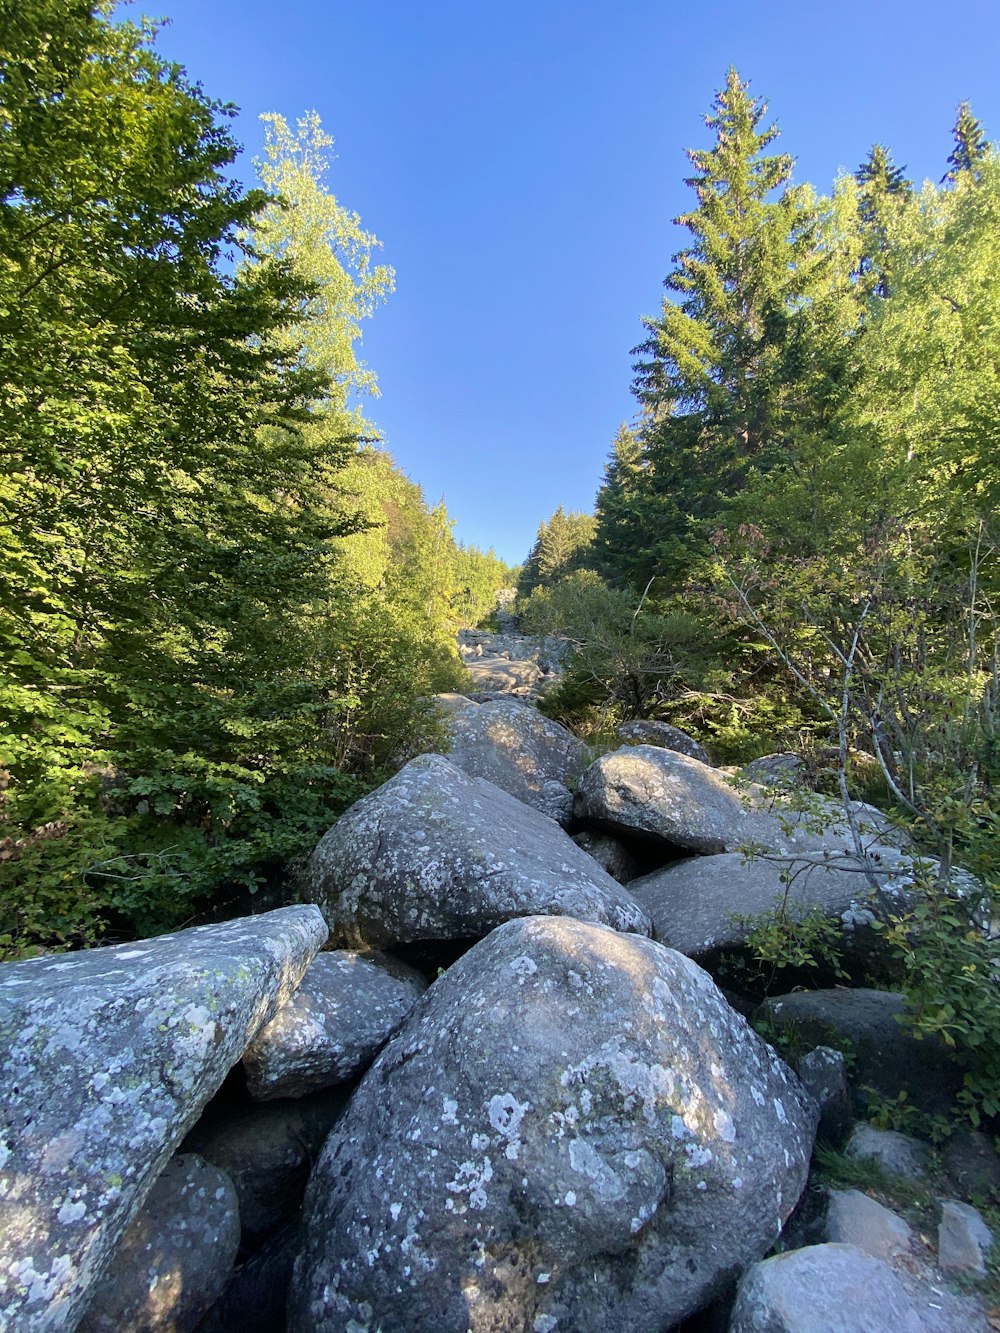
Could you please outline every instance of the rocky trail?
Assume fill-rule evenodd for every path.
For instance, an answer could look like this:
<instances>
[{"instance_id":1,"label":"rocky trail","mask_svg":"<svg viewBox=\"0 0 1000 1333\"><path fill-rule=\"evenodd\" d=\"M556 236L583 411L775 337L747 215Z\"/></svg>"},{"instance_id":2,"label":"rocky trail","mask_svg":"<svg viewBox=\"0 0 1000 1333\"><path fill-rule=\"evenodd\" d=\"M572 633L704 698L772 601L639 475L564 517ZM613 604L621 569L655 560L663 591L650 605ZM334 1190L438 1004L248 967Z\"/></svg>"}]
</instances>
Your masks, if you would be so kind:
<instances>
[{"instance_id":1,"label":"rocky trail","mask_svg":"<svg viewBox=\"0 0 1000 1333\"><path fill-rule=\"evenodd\" d=\"M949 1287L947 1276L981 1274L992 1237L967 1197L1000 1191L1000 1162L983 1136L956 1135L945 1172L922 1142L854 1121L869 1088L938 1114L951 1102L962 1077L945 1049L906 1036L895 993L844 987L768 998L759 1012L770 1038L795 1051L794 1067L746 1021L755 1004L719 968L746 940L749 914L768 911L786 891L836 924L851 957L871 968L880 950L844 811L818 797L807 816L781 790L751 783L741 793L693 739L660 723L630 723L617 750L598 756L529 703L559 668L559 649L512 635L464 634L460 649L473 677L471 695L444 698L452 740L448 754L419 756L340 818L311 855L304 905L116 947L13 963L0 968L0 1058L4 1091L0 1154L0 1328L111 1330L590 1333L681 1329L754 1333L965 1333L992 1328L981 1298ZM935 1235L864 1192L809 1184L816 1143L880 1165L938 1199ZM856 807L883 893L905 902L914 872L906 842L876 810ZM738 849L751 842L764 853L748 864Z\"/></svg>"}]
</instances>

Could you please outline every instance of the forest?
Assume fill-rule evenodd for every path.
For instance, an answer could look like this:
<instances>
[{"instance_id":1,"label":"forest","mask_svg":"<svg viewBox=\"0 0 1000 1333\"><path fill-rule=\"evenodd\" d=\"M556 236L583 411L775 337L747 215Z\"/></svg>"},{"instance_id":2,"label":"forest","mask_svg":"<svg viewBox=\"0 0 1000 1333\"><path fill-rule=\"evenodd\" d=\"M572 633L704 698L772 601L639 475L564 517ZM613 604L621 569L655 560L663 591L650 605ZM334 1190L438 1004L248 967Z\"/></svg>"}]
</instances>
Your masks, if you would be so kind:
<instances>
[{"instance_id":1,"label":"forest","mask_svg":"<svg viewBox=\"0 0 1000 1333\"><path fill-rule=\"evenodd\" d=\"M239 148L227 125L232 113L158 56L151 24L110 21L110 6L82 0L35 0L3 9L0 61L0 538L5 556L0 574L0 958L152 932L281 883L342 809L393 763L432 743L438 724L427 697L461 680L454 630L485 615L510 572L493 554L455 544L450 517L397 468L363 409L378 387L358 351L361 325L393 290L393 271L377 262L378 242L324 184L329 139L314 115L292 126L270 115L256 189L243 190L227 173Z\"/></svg>"},{"instance_id":2,"label":"forest","mask_svg":"<svg viewBox=\"0 0 1000 1333\"><path fill-rule=\"evenodd\" d=\"M0 958L124 938L235 910L260 889L293 896L296 866L339 814L402 761L442 742L431 695L463 685L455 631L487 620L499 589L517 580L522 630L570 640L569 668L541 708L601 746L620 722L639 717L672 721L703 741L721 765L784 749L804 756L817 786L888 807L940 866L928 890L919 952L903 924L896 943L930 1029L973 1046L1000 1032L990 943L951 869L970 869L993 894L999 831L996 409L1000 403L1000 161L968 104L960 105L940 181L916 186L882 143L826 194L795 181L765 104L731 68L707 118L713 145L690 152L690 201L659 313L637 322L634 419L617 430L592 515L555 510L518 573L492 553L456 543L449 515L397 467L368 414L378 383L360 355L361 329L394 288L377 240L327 186L329 138L315 114L291 124L271 113L254 189L233 180L232 113L157 54L155 25L117 20L88 0L36 0L6 12L0 62L0 358L2 365L0 784Z\"/></svg>"}]
</instances>

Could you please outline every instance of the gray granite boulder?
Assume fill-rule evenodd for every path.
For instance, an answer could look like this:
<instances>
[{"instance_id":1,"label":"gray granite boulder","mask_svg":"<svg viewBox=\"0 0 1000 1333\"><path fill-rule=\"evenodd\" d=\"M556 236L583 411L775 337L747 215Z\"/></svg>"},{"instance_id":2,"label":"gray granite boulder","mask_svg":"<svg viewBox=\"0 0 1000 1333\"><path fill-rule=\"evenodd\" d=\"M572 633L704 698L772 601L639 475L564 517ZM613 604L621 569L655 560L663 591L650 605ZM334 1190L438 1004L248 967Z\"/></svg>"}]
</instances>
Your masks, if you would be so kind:
<instances>
[{"instance_id":1,"label":"gray granite boulder","mask_svg":"<svg viewBox=\"0 0 1000 1333\"><path fill-rule=\"evenodd\" d=\"M986 1258L994 1242L994 1235L977 1209L966 1203L955 1200L942 1200L941 1205L941 1219L938 1229L938 1263L943 1271L954 1274L986 1276Z\"/></svg>"},{"instance_id":2,"label":"gray granite boulder","mask_svg":"<svg viewBox=\"0 0 1000 1333\"><path fill-rule=\"evenodd\" d=\"M289 998L328 933L319 913L307 905L120 946L6 964L0 969L0 1278L0 1323L21 1330L72 1328L126 1230L173 1151L257 1032Z\"/></svg>"},{"instance_id":3,"label":"gray granite boulder","mask_svg":"<svg viewBox=\"0 0 1000 1333\"><path fill-rule=\"evenodd\" d=\"M846 813L839 801L808 792L796 798L753 785L739 790L721 772L678 752L641 744L604 755L586 769L578 785L573 809L578 817L616 833L642 837L675 850L710 855L736 851L750 844L778 854L836 859L857 854ZM881 834L878 812L854 802L853 808L861 828L862 849L877 863L882 854L896 855Z\"/></svg>"},{"instance_id":4,"label":"gray granite boulder","mask_svg":"<svg viewBox=\"0 0 1000 1333\"><path fill-rule=\"evenodd\" d=\"M88 1310L79 1326L80 1333L145 1333L149 1330L191 1333L223 1290L232 1272L240 1240L239 1208L235 1188L225 1173L193 1154L178 1154L170 1160L116 1248L110 1265L96 1286Z\"/></svg>"},{"instance_id":5,"label":"gray granite boulder","mask_svg":"<svg viewBox=\"0 0 1000 1333\"><path fill-rule=\"evenodd\" d=\"M637 862L626 846L618 839L610 835L591 830L584 830L572 836L573 841L597 861L599 865L619 883L628 883L637 877L638 871Z\"/></svg>"},{"instance_id":6,"label":"gray granite boulder","mask_svg":"<svg viewBox=\"0 0 1000 1333\"><path fill-rule=\"evenodd\" d=\"M182 1151L196 1153L227 1174L237 1192L243 1248L255 1248L298 1215L310 1171L328 1135L341 1116L349 1098L349 1089L336 1087L298 1098L249 1104L242 1100L235 1103L224 1094L213 1102L182 1143Z\"/></svg>"},{"instance_id":7,"label":"gray granite boulder","mask_svg":"<svg viewBox=\"0 0 1000 1333\"><path fill-rule=\"evenodd\" d=\"M989 1327L978 1305L951 1294L925 1274L909 1275L851 1245L829 1243L790 1251L753 1265L741 1281L730 1325L730 1333L981 1333L988 1333Z\"/></svg>"},{"instance_id":8,"label":"gray granite boulder","mask_svg":"<svg viewBox=\"0 0 1000 1333\"><path fill-rule=\"evenodd\" d=\"M652 917L655 938L697 959L718 949L739 947L746 942L758 916L769 916L779 907L793 919L817 911L840 924L846 954L873 965L885 955L884 938L870 928L875 915L873 880L878 884L877 897L895 907L907 903L912 886L913 860L892 848L880 847L877 861L865 861L842 852L825 856L823 851L808 850L792 855L765 853L749 858L734 852L708 856L688 857L629 882L629 890ZM814 835L798 829L791 837L800 842Z\"/></svg>"},{"instance_id":9,"label":"gray granite boulder","mask_svg":"<svg viewBox=\"0 0 1000 1333\"><path fill-rule=\"evenodd\" d=\"M709 1302L733 1269L751 1262L773 1243L806 1182L816 1110L793 1074L726 1003L706 973L681 955L642 938L566 918L536 917L507 923L480 942L434 984L361 1082L312 1175L303 1212L304 1245L292 1283L289 1330L313 1333L362 1326L426 1333L464 1333L468 1328L586 1332L666 1329Z\"/></svg>"},{"instance_id":10,"label":"gray granite boulder","mask_svg":"<svg viewBox=\"0 0 1000 1333\"><path fill-rule=\"evenodd\" d=\"M442 756L426 755L412 761L385 785L353 806L321 840L310 861L308 897L320 905L330 925L333 943L353 948L385 947L422 940L451 940L482 936L507 919L534 914L566 915L610 925L616 929L649 934L649 919L623 887L610 877L550 819L481 778L470 777Z\"/></svg>"},{"instance_id":11,"label":"gray granite boulder","mask_svg":"<svg viewBox=\"0 0 1000 1333\"><path fill-rule=\"evenodd\" d=\"M899 993L862 988L832 989L781 995L766 1000L757 1012L776 1031L790 1028L799 1042L847 1047L852 1057L850 1078L857 1107L864 1109L866 1086L893 1100L904 1090L910 1104L930 1114L949 1114L962 1084L962 1073L945 1045L930 1038L916 1039L900 1021L905 1015L905 998Z\"/></svg>"},{"instance_id":12,"label":"gray granite boulder","mask_svg":"<svg viewBox=\"0 0 1000 1333\"><path fill-rule=\"evenodd\" d=\"M456 714L450 724L449 760L468 775L485 779L566 826L572 818L572 788L588 762L586 748L565 726L546 718L535 708L511 698L490 702Z\"/></svg>"},{"instance_id":13,"label":"gray granite boulder","mask_svg":"<svg viewBox=\"0 0 1000 1333\"><path fill-rule=\"evenodd\" d=\"M881 1130L865 1122L855 1126L846 1147L846 1156L854 1160L872 1162L882 1171L914 1182L926 1181L932 1169L931 1151L927 1143L897 1131Z\"/></svg>"},{"instance_id":14,"label":"gray granite boulder","mask_svg":"<svg viewBox=\"0 0 1000 1333\"><path fill-rule=\"evenodd\" d=\"M802 1083L821 1110L817 1138L840 1149L850 1135L853 1124L853 1114L844 1053L829 1047L818 1046L798 1059L796 1070Z\"/></svg>"},{"instance_id":15,"label":"gray granite boulder","mask_svg":"<svg viewBox=\"0 0 1000 1333\"><path fill-rule=\"evenodd\" d=\"M629 745L641 744L660 747L682 753L707 765L711 763L708 753L700 743L681 729L662 721L639 719L621 724L618 729L618 736Z\"/></svg>"},{"instance_id":16,"label":"gray granite boulder","mask_svg":"<svg viewBox=\"0 0 1000 1333\"><path fill-rule=\"evenodd\" d=\"M805 785L807 781L807 773L805 761L799 756L790 752L781 752L760 757L746 764L740 771L740 777L748 782L781 788L793 788Z\"/></svg>"},{"instance_id":17,"label":"gray granite boulder","mask_svg":"<svg viewBox=\"0 0 1000 1333\"><path fill-rule=\"evenodd\" d=\"M421 975L389 959L381 963L378 955L367 957L351 951L321 952L313 961L294 996L257 1035L242 1057L250 1096L258 1100L293 1097L349 1080L367 1066L399 1025L427 986Z\"/></svg>"},{"instance_id":18,"label":"gray granite boulder","mask_svg":"<svg viewBox=\"0 0 1000 1333\"><path fill-rule=\"evenodd\" d=\"M877 1258L892 1263L907 1259L916 1249L916 1237L911 1227L902 1217L861 1191L853 1190L831 1190L829 1197L825 1238L828 1242L850 1244Z\"/></svg>"}]
</instances>

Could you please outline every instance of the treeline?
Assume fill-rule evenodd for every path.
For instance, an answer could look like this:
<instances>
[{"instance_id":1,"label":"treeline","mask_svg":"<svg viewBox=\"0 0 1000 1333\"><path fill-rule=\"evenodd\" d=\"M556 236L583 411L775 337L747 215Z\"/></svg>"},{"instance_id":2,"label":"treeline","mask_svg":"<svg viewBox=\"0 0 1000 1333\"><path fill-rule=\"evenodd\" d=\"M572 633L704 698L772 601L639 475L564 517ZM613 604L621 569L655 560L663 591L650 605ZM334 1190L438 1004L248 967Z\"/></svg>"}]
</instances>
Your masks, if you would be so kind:
<instances>
[{"instance_id":1,"label":"treeline","mask_svg":"<svg viewBox=\"0 0 1000 1333\"><path fill-rule=\"evenodd\" d=\"M540 632L564 631L576 642L570 671L543 707L598 732L627 716L664 717L696 733L723 763L789 747L810 762L814 782L847 796L872 798L908 828L929 860L917 874L912 907L882 916L917 1028L959 1048L967 1070L962 1100L972 1116L1000 1114L1000 1002L995 982L1000 955L982 925L995 910L1000 839L1000 569L997 522L1000 479L1000 159L967 104L960 105L941 181L916 188L882 143L826 197L792 179L792 158L775 150L778 131L732 68L707 122L715 142L690 153L692 202L659 314L646 319L635 367L636 421L618 432L597 497L592 534L521 600L524 623ZM801 957L807 924L780 909L770 930L771 960ZM540 528L537 565L548 543L555 516ZM977 872L983 893L954 872L959 865Z\"/></svg>"},{"instance_id":2,"label":"treeline","mask_svg":"<svg viewBox=\"0 0 1000 1333\"><path fill-rule=\"evenodd\" d=\"M23 0L0 4L0 502L0 876L0 956L177 924L200 910L280 880L360 787L434 733L426 696L461 680L453 630L486 615L511 572L494 555L456 546L444 506L432 507L391 461L357 403L376 383L357 353L361 324L392 290L393 271L375 261L377 242L324 186L328 140L314 115L293 127L270 115L257 189L245 190L227 173L239 149L226 124L232 113L156 54L151 25L110 22L110 5L82 0Z\"/></svg>"}]
</instances>

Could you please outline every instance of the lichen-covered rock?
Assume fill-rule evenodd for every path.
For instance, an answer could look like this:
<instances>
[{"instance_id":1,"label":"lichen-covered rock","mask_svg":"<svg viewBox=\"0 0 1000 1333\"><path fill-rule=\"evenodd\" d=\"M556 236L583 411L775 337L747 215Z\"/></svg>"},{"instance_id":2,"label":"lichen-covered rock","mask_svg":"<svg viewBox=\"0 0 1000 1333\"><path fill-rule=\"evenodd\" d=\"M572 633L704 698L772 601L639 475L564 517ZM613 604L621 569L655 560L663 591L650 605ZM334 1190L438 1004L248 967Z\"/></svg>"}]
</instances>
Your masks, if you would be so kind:
<instances>
[{"instance_id":1,"label":"lichen-covered rock","mask_svg":"<svg viewBox=\"0 0 1000 1333\"><path fill-rule=\"evenodd\" d=\"M585 770L576 791L574 814L614 832L641 836L672 849L710 855L736 851L750 844L777 854L843 857L857 854L846 812L838 800L809 793L798 798L752 785L739 790L720 772L682 753L640 744L603 755ZM851 804L861 836L862 849L877 857L887 850L882 832L888 822L870 807Z\"/></svg>"},{"instance_id":2,"label":"lichen-covered rock","mask_svg":"<svg viewBox=\"0 0 1000 1333\"><path fill-rule=\"evenodd\" d=\"M618 729L618 736L627 743L633 745L639 744L662 747L686 755L707 765L711 763L708 753L700 743L681 729L661 721L638 719L621 724Z\"/></svg>"},{"instance_id":3,"label":"lichen-covered rock","mask_svg":"<svg viewBox=\"0 0 1000 1333\"><path fill-rule=\"evenodd\" d=\"M977 1305L947 1292L923 1274L908 1275L850 1245L828 1243L790 1251L755 1264L741 1280L729 1333L915 1333L988 1333L989 1326Z\"/></svg>"},{"instance_id":4,"label":"lichen-covered rock","mask_svg":"<svg viewBox=\"0 0 1000 1333\"><path fill-rule=\"evenodd\" d=\"M994 1242L993 1234L976 1208L958 1200L942 1200L941 1205L941 1219L938 1229L938 1261L942 1270L947 1273L986 1276L986 1257Z\"/></svg>"},{"instance_id":5,"label":"lichen-covered rock","mask_svg":"<svg viewBox=\"0 0 1000 1333\"><path fill-rule=\"evenodd\" d=\"M688 857L629 882L629 890L652 917L655 938L697 959L721 948L732 948L745 944L758 917L772 914L779 907L793 916L818 911L840 923L846 948L866 958L884 952L880 937L870 930L872 889L862 861L844 854L828 861L820 853L808 852L796 855L761 854L750 859L732 852L709 856ZM912 862L893 849L883 848L876 867L869 867L883 894L904 897L912 882Z\"/></svg>"},{"instance_id":6,"label":"lichen-covered rock","mask_svg":"<svg viewBox=\"0 0 1000 1333\"><path fill-rule=\"evenodd\" d=\"M366 1067L398 1027L427 985L419 974L398 964L381 966L377 956L367 957L351 951L322 952L314 959L294 996L258 1034L242 1057L250 1096L259 1100L297 1096L349 1080Z\"/></svg>"},{"instance_id":7,"label":"lichen-covered rock","mask_svg":"<svg viewBox=\"0 0 1000 1333\"><path fill-rule=\"evenodd\" d=\"M639 937L564 918L536 917L510 922L479 943L433 985L363 1079L312 1175L303 1212L304 1249L297 1263L289 1306L291 1331L317 1333L360 1326L426 1333L464 1333L468 1328L587 1332L665 1329L708 1302L734 1266L749 1264L773 1243L806 1182L816 1110L792 1073L725 1002L707 974L681 955Z\"/></svg>"},{"instance_id":8,"label":"lichen-covered rock","mask_svg":"<svg viewBox=\"0 0 1000 1333\"><path fill-rule=\"evenodd\" d=\"M781 752L760 757L746 764L740 771L740 777L749 782L786 789L801 787L807 783L807 773L805 761L800 756L790 752Z\"/></svg>"},{"instance_id":9,"label":"lichen-covered rock","mask_svg":"<svg viewBox=\"0 0 1000 1333\"><path fill-rule=\"evenodd\" d=\"M469 775L485 779L565 826L572 819L572 795L571 790L586 764L586 748L567 728L543 716L537 709L513 699L497 700L457 714L451 721L449 760Z\"/></svg>"},{"instance_id":10,"label":"lichen-covered rock","mask_svg":"<svg viewBox=\"0 0 1000 1333\"><path fill-rule=\"evenodd\" d=\"M93 1286L170 1155L255 1034L289 998L328 932L314 907L297 907L121 946L5 964L0 972L0 1321L19 1331L72 1328Z\"/></svg>"},{"instance_id":11,"label":"lichen-covered rock","mask_svg":"<svg viewBox=\"0 0 1000 1333\"><path fill-rule=\"evenodd\" d=\"M927 1181L932 1169L932 1157L929 1145L925 1142L897 1131L878 1129L866 1122L855 1126L846 1147L846 1156L854 1160L872 1162L884 1172L918 1183Z\"/></svg>"},{"instance_id":12,"label":"lichen-covered rock","mask_svg":"<svg viewBox=\"0 0 1000 1333\"><path fill-rule=\"evenodd\" d=\"M211 1104L183 1142L182 1151L196 1153L226 1173L237 1193L244 1248L255 1248L298 1215L310 1171L328 1135L345 1110L350 1090L336 1087L298 1098L248 1104L245 1100L233 1101L224 1093Z\"/></svg>"},{"instance_id":13,"label":"lichen-covered rock","mask_svg":"<svg viewBox=\"0 0 1000 1333\"><path fill-rule=\"evenodd\" d=\"M80 1333L191 1333L224 1289L232 1271L240 1240L239 1211L235 1188L225 1173L193 1154L177 1154L170 1160L119 1243L107 1271L94 1290L92 1300L79 1326Z\"/></svg>"},{"instance_id":14,"label":"lichen-covered rock","mask_svg":"<svg viewBox=\"0 0 1000 1333\"><path fill-rule=\"evenodd\" d=\"M390 781L352 807L321 840L310 861L308 897L320 905L330 925L333 943L351 948L383 947L423 940L454 940L480 937L510 918L536 914L566 915L610 925L616 929L649 934L649 920L633 899L551 820L485 780L468 776L442 756L426 755L413 760Z\"/></svg>"}]
</instances>

